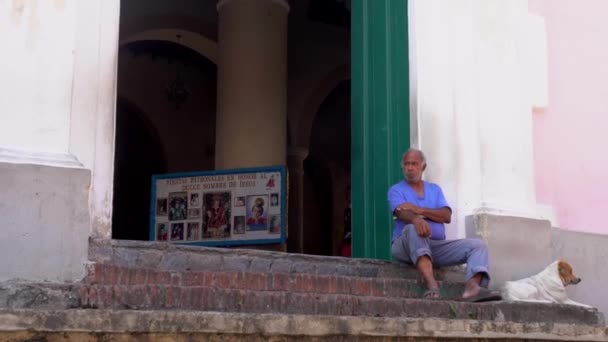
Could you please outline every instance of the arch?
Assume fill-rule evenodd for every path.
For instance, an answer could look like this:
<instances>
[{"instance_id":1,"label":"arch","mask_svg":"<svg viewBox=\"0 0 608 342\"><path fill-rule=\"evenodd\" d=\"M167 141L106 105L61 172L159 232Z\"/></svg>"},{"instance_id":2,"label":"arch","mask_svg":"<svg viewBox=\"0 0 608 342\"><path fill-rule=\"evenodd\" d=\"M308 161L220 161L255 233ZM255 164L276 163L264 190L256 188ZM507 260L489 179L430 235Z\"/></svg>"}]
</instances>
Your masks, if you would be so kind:
<instances>
[{"instance_id":1,"label":"arch","mask_svg":"<svg viewBox=\"0 0 608 342\"><path fill-rule=\"evenodd\" d=\"M310 146L310 136L315 117L322 103L333 90L343 81L350 79L350 65L343 65L336 68L330 72L320 81L318 86L307 99L300 113L299 125L295 126L300 128L292 136L296 137L293 143L294 146Z\"/></svg>"},{"instance_id":2,"label":"arch","mask_svg":"<svg viewBox=\"0 0 608 342\"><path fill-rule=\"evenodd\" d=\"M214 41L200 34L191 31L176 29L154 29L140 32L132 35L120 41L119 48L130 43L141 41L149 41L153 40L160 41L165 41L175 43L191 49L204 56L216 65L217 65L217 43Z\"/></svg>"}]
</instances>

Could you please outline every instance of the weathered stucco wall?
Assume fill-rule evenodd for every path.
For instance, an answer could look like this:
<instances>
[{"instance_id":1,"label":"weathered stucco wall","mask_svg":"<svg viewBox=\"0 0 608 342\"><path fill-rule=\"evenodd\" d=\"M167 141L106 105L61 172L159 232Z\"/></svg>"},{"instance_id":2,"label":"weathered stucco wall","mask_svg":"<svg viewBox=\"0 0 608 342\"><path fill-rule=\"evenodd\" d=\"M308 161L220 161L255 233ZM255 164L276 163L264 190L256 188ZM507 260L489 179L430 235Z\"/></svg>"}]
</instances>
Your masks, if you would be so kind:
<instances>
[{"instance_id":1,"label":"weathered stucco wall","mask_svg":"<svg viewBox=\"0 0 608 342\"><path fill-rule=\"evenodd\" d=\"M565 229L602 234L608 234L608 228L605 224L604 212L608 204L606 193L608 186L608 158L606 153L597 153L608 144L608 137L605 133L608 128L608 90L605 84L608 77L608 46L603 43L608 33L608 24L604 15L608 10L608 2L600 0L572 1L566 0L530 0L530 11L543 17L546 22L548 61L548 106L534 112L534 147L536 187L538 200L553 206L558 218L558 226Z\"/></svg>"}]
</instances>

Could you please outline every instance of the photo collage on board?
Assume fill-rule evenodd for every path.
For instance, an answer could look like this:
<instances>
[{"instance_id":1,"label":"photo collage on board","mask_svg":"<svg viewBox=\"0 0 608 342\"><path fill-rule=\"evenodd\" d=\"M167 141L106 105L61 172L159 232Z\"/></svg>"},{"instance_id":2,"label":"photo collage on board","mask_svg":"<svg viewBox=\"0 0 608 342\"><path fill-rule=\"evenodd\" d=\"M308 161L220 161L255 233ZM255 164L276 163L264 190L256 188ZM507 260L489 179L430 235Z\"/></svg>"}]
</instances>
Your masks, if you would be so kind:
<instances>
[{"instance_id":1,"label":"photo collage on board","mask_svg":"<svg viewBox=\"0 0 608 342\"><path fill-rule=\"evenodd\" d=\"M250 240L274 238L278 238L282 232L281 199L280 187L275 180L273 175L267 178L258 174L256 184L246 189L213 189L213 191L170 191L174 189L161 189L162 196L155 199L155 218L154 235L156 241L187 242L226 240ZM276 178L280 177L278 173Z\"/></svg>"},{"instance_id":2,"label":"photo collage on board","mask_svg":"<svg viewBox=\"0 0 608 342\"><path fill-rule=\"evenodd\" d=\"M230 192L200 193L202 192L170 192L167 198L157 198L156 203L156 241L199 241L207 239L220 239L230 237L231 226L230 221L230 210L231 196Z\"/></svg>"}]
</instances>

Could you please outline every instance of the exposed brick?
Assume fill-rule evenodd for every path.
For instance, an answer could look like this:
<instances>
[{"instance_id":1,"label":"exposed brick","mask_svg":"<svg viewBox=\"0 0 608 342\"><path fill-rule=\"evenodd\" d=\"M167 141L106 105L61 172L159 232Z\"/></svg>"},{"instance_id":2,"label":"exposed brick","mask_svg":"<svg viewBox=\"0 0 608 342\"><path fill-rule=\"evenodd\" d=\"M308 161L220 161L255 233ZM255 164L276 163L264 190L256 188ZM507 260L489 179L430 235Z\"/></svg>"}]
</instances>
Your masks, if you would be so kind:
<instances>
[{"instance_id":1,"label":"exposed brick","mask_svg":"<svg viewBox=\"0 0 608 342\"><path fill-rule=\"evenodd\" d=\"M209 287L211 287L213 284L213 272L204 272L204 286Z\"/></svg>"},{"instance_id":2,"label":"exposed brick","mask_svg":"<svg viewBox=\"0 0 608 342\"><path fill-rule=\"evenodd\" d=\"M372 279L371 284L371 294L372 296L383 297L386 295L385 290L385 283L384 278L375 278L377 279Z\"/></svg>"},{"instance_id":3,"label":"exposed brick","mask_svg":"<svg viewBox=\"0 0 608 342\"><path fill-rule=\"evenodd\" d=\"M230 281L230 280L227 273L223 272L218 272L213 274L213 286L225 289L229 287Z\"/></svg>"},{"instance_id":4,"label":"exposed brick","mask_svg":"<svg viewBox=\"0 0 608 342\"><path fill-rule=\"evenodd\" d=\"M323 294L329 293L330 277L328 276L323 275L313 276L314 285L314 289L312 290L316 293L325 293Z\"/></svg>"},{"instance_id":5,"label":"exposed brick","mask_svg":"<svg viewBox=\"0 0 608 342\"><path fill-rule=\"evenodd\" d=\"M170 272L171 281L172 282L170 282L173 287L180 286L181 282L181 275L178 273L172 272L171 274Z\"/></svg>"},{"instance_id":6,"label":"exposed brick","mask_svg":"<svg viewBox=\"0 0 608 342\"><path fill-rule=\"evenodd\" d=\"M145 285L136 285L134 286L130 286L127 292L125 300L128 307L132 309L141 309L144 307L145 299L146 292Z\"/></svg>"},{"instance_id":7,"label":"exposed brick","mask_svg":"<svg viewBox=\"0 0 608 342\"><path fill-rule=\"evenodd\" d=\"M238 288L237 275L240 272L228 272L226 275L228 280L228 284L227 287L233 289L234 289Z\"/></svg>"},{"instance_id":8,"label":"exposed brick","mask_svg":"<svg viewBox=\"0 0 608 342\"><path fill-rule=\"evenodd\" d=\"M239 308L239 303L241 299L239 290L235 289L229 289L227 293L226 304L226 309L231 312L238 312Z\"/></svg>"},{"instance_id":9,"label":"exposed brick","mask_svg":"<svg viewBox=\"0 0 608 342\"><path fill-rule=\"evenodd\" d=\"M289 284L289 291L292 292L302 292L303 290L303 281L302 276L301 274L297 274L293 276L292 276L290 280L291 280Z\"/></svg>"},{"instance_id":10,"label":"exposed brick","mask_svg":"<svg viewBox=\"0 0 608 342\"><path fill-rule=\"evenodd\" d=\"M95 263L93 267L93 269L92 284L102 284L103 282L103 265L98 263Z\"/></svg>"},{"instance_id":11,"label":"exposed brick","mask_svg":"<svg viewBox=\"0 0 608 342\"><path fill-rule=\"evenodd\" d=\"M202 272L193 272L192 286L196 286L201 287L199 286L204 286L204 273Z\"/></svg>"},{"instance_id":12,"label":"exposed brick","mask_svg":"<svg viewBox=\"0 0 608 342\"><path fill-rule=\"evenodd\" d=\"M124 291L124 287L122 287L118 285L114 285L113 287L112 285L112 292L113 300L111 306L114 308L122 308L122 306L124 302L124 295L125 295Z\"/></svg>"},{"instance_id":13,"label":"exposed brick","mask_svg":"<svg viewBox=\"0 0 608 342\"><path fill-rule=\"evenodd\" d=\"M284 291L288 290L288 275L283 273L275 273L271 275L273 279L272 283L272 287L270 289L277 291Z\"/></svg>"},{"instance_id":14,"label":"exposed brick","mask_svg":"<svg viewBox=\"0 0 608 342\"><path fill-rule=\"evenodd\" d=\"M174 291L175 288L170 286L169 286L165 288L165 307L168 308L174 308L175 306L175 297L176 295Z\"/></svg>"},{"instance_id":15,"label":"exposed brick","mask_svg":"<svg viewBox=\"0 0 608 342\"><path fill-rule=\"evenodd\" d=\"M113 298L113 286L111 285L108 285L104 286L104 297L100 300L103 300L104 307L108 308L112 308L114 303Z\"/></svg>"},{"instance_id":16,"label":"exposed brick","mask_svg":"<svg viewBox=\"0 0 608 342\"><path fill-rule=\"evenodd\" d=\"M256 290L260 290L262 291L267 289L267 281L266 283L267 274L265 273L256 273L255 275L256 283L255 288Z\"/></svg>"},{"instance_id":17,"label":"exposed brick","mask_svg":"<svg viewBox=\"0 0 608 342\"><path fill-rule=\"evenodd\" d=\"M235 283L236 281L235 288L240 289L246 289L248 285L247 282L247 280L246 273L242 272L238 272L237 274L236 272L236 276Z\"/></svg>"},{"instance_id":18,"label":"exposed brick","mask_svg":"<svg viewBox=\"0 0 608 342\"><path fill-rule=\"evenodd\" d=\"M145 269L137 269L136 272L136 281L137 285L145 285L146 283L147 274L147 270Z\"/></svg>"},{"instance_id":19,"label":"exposed brick","mask_svg":"<svg viewBox=\"0 0 608 342\"><path fill-rule=\"evenodd\" d=\"M236 298L236 310L234 311L240 312L244 310L245 310L245 302L247 294L248 293L244 290L237 290L235 294Z\"/></svg>"},{"instance_id":20,"label":"exposed brick","mask_svg":"<svg viewBox=\"0 0 608 342\"><path fill-rule=\"evenodd\" d=\"M194 281L193 280L193 274L190 272L183 272L181 276L181 285L184 286L193 286Z\"/></svg>"},{"instance_id":21,"label":"exposed brick","mask_svg":"<svg viewBox=\"0 0 608 342\"><path fill-rule=\"evenodd\" d=\"M117 266L116 265L113 269L110 285L119 285L119 275L121 267Z\"/></svg>"},{"instance_id":22,"label":"exposed brick","mask_svg":"<svg viewBox=\"0 0 608 342\"><path fill-rule=\"evenodd\" d=\"M96 285L89 287L89 303L90 307L96 308L99 307L99 298L97 289Z\"/></svg>"},{"instance_id":23,"label":"exposed brick","mask_svg":"<svg viewBox=\"0 0 608 342\"><path fill-rule=\"evenodd\" d=\"M330 315L334 314L335 308L335 296L331 295L322 295L324 296L320 296L316 302L316 307L315 314L324 315Z\"/></svg>"},{"instance_id":24,"label":"exposed brick","mask_svg":"<svg viewBox=\"0 0 608 342\"><path fill-rule=\"evenodd\" d=\"M216 289L212 287L204 287L203 289L202 302L201 309L206 310L214 310L215 308L215 303L217 296Z\"/></svg>"},{"instance_id":25,"label":"exposed brick","mask_svg":"<svg viewBox=\"0 0 608 342\"><path fill-rule=\"evenodd\" d=\"M183 309L190 309L191 307L191 301L190 303L191 296L191 292L192 288L190 287L180 287L180 303L179 307Z\"/></svg>"},{"instance_id":26,"label":"exposed brick","mask_svg":"<svg viewBox=\"0 0 608 342\"><path fill-rule=\"evenodd\" d=\"M337 293L337 278L335 275L331 275L330 277L329 275L329 282L328 293L334 294Z\"/></svg>"},{"instance_id":27,"label":"exposed brick","mask_svg":"<svg viewBox=\"0 0 608 342\"><path fill-rule=\"evenodd\" d=\"M402 284L396 279L385 279L384 282L385 292L387 297L400 297L402 290L401 288Z\"/></svg>"},{"instance_id":28,"label":"exposed brick","mask_svg":"<svg viewBox=\"0 0 608 342\"><path fill-rule=\"evenodd\" d=\"M286 306L285 297L285 293L283 292L270 292L271 300L271 306L273 311L276 312L284 312Z\"/></svg>"},{"instance_id":29,"label":"exposed brick","mask_svg":"<svg viewBox=\"0 0 608 342\"><path fill-rule=\"evenodd\" d=\"M128 268L124 267L120 267L117 269L118 277L118 285L128 285L129 283L129 275L130 273Z\"/></svg>"},{"instance_id":30,"label":"exposed brick","mask_svg":"<svg viewBox=\"0 0 608 342\"><path fill-rule=\"evenodd\" d=\"M103 308L105 308L105 288L103 285L99 285L98 287L97 285L97 301L98 307Z\"/></svg>"},{"instance_id":31,"label":"exposed brick","mask_svg":"<svg viewBox=\"0 0 608 342\"><path fill-rule=\"evenodd\" d=\"M357 278L355 281L353 294L361 296L370 296L371 294L371 280L368 278Z\"/></svg>"},{"instance_id":32,"label":"exposed brick","mask_svg":"<svg viewBox=\"0 0 608 342\"><path fill-rule=\"evenodd\" d=\"M84 307L88 307L89 305L89 287L85 285L81 285L79 288L80 306Z\"/></svg>"},{"instance_id":33,"label":"exposed brick","mask_svg":"<svg viewBox=\"0 0 608 342\"><path fill-rule=\"evenodd\" d=\"M315 289L314 284L313 275L309 274L304 274L302 277L302 282L303 282L302 286L302 290L305 292L313 292Z\"/></svg>"},{"instance_id":34,"label":"exposed brick","mask_svg":"<svg viewBox=\"0 0 608 342\"><path fill-rule=\"evenodd\" d=\"M132 286L137 285L137 280L136 269L131 268L129 269L128 270L128 284L126 285Z\"/></svg>"},{"instance_id":35,"label":"exposed brick","mask_svg":"<svg viewBox=\"0 0 608 342\"><path fill-rule=\"evenodd\" d=\"M352 292L353 278L350 277L340 276L338 277L337 278L337 288L336 293L341 294L351 294Z\"/></svg>"},{"instance_id":36,"label":"exposed brick","mask_svg":"<svg viewBox=\"0 0 608 342\"><path fill-rule=\"evenodd\" d=\"M341 315L349 315L349 316L353 314L353 308L354 304L353 299L352 301L353 296L340 295L336 295L335 299L336 301L336 314Z\"/></svg>"},{"instance_id":37,"label":"exposed brick","mask_svg":"<svg viewBox=\"0 0 608 342\"><path fill-rule=\"evenodd\" d=\"M101 284L112 284L112 280L115 270L115 265L105 264L102 267L103 279Z\"/></svg>"},{"instance_id":38,"label":"exposed brick","mask_svg":"<svg viewBox=\"0 0 608 342\"><path fill-rule=\"evenodd\" d=\"M202 300L203 288L200 286L196 286L191 289L190 306L194 309L201 309L202 307Z\"/></svg>"},{"instance_id":39,"label":"exposed brick","mask_svg":"<svg viewBox=\"0 0 608 342\"><path fill-rule=\"evenodd\" d=\"M244 291L245 295L243 300L244 310L250 312L255 312L255 300L256 300L254 295L252 295L251 291Z\"/></svg>"},{"instance_id":40,"label":"exposed brick","mask_svg":"<svg viewBox=\"0 0 608 342\"><path fill-rule=\"evenodd\" d=\"M154 285L146 285L146 298L145 305L152 308L158 308L162 306L160 302L159 301L159 290L158 286Z\"/></svg>"}]
</instances>

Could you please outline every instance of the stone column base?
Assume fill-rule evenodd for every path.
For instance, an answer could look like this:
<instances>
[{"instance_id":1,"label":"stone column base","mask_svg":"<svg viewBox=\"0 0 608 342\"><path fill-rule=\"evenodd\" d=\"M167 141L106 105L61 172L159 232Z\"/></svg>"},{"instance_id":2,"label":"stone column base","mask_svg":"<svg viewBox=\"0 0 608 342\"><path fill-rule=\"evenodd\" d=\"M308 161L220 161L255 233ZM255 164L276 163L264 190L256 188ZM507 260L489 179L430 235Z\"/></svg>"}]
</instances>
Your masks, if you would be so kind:
<instances>
[{"instance_id":1,"label":"stone column base","mask_svg":"<svg viewBox=\"0 0 608 342\"><path fill-rule=\"evenodd\" d=\"M524 278L539 272L552 262L552 246L551 237L552 229L550 221L519 217L484 214L477 214L466 217L465 221L467 238L478 238L487 242L490 258L491 288L498 288L506 281Z\"/></svg>"},{"instance_id":2,"label":"stone column base","mask_svg":"<svg viewBox=\"0 0 608 342\"><path fill-rule=\"evenodd\" d=\"M91 176L89 170L79 167L52 166L0 161L0 188L2 192L0 199L0 226L3 232L0 241L0 281L15 279L45 281L71 282L81 279L84 275L84 264L87 260L88 240L90 233L90 223L88 198Z\"/></svg>"}]
</instances>

